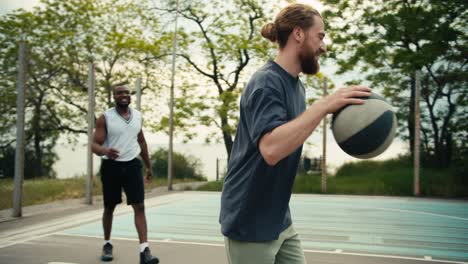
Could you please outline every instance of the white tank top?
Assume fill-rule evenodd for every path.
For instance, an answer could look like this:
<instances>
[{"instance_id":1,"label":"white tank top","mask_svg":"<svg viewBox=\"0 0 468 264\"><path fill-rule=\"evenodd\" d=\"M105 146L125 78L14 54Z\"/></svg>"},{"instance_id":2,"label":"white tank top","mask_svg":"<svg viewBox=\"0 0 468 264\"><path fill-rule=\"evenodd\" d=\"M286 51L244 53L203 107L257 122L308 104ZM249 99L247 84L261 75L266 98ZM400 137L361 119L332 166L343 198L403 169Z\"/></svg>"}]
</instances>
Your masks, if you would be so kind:
<instances>
[{"instance_id":1,"label":"white tank top","mask_svg":"<svg viewBox=\"0 0 468 264\"><path fill-rule=\"evenodd\" d=\"M120 115L114 107L104 112L104 116L105 118L107 135L103 146L109 148L113 148L119 151L119 156L114 160L119 161L130 161L137 157L141 151L138 141L138 135L142 128L142 116L139 111L129 108L130 113L130 117L128 121ZM102 158L108 159L107 155Z\"/></svg>"}]
</instances>

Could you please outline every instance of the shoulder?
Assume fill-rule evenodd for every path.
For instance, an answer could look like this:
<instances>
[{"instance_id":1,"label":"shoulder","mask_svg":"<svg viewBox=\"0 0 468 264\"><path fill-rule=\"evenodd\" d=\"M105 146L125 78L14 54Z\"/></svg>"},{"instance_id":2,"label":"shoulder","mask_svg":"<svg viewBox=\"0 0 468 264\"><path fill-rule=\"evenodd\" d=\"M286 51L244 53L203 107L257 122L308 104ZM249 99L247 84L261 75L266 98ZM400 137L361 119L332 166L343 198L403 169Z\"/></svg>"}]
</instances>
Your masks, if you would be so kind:
<instances>
[{"instance_id":1,"label":"shoulder","mask_svg":"<svg viewBox=\"0 0 468 264\"><path fill-rule=\"evenodd\" d=\"M104 118L105 118L116 113L115 108L116 107L111 107L113 108L110 108L105 111L104 112L103 114Z\"/></svg>"},{"instance_id":2,"label":"shoulder","mask_svg":"<svg viewBox=\"0 0 468 264\"><path fill-rule=\"evenodd\" d=\"M101 114L96 120L96 126L100 127L101 126L105 126L106 124L106 120L105 113Z\"/></svg>"},{"instance_id":3,"label":"shoulder","mask_svg":"<svg viewBox=\"0 0 468 264\"><path fill-rule=\"evenodd\" d=\"M134 117L140 118L142 117L142 113L139 111L133 108L131 108L132 114L133 116L134 114Z\"/></svg>"},{"instance_id":4,"label":"shoulder","mask_svg":"<svg viewBox=\"0 0 468 264\"><path fill-rule=\"evenodd\" d=\"M265 65L256 72L253 74L252 79L260 84L263 84L263 86L276 86L281 83L280 82L282 77L278 72L273 66L273 65L269 64Z\"/></svg>"},{"instance_id":5,"label":"shoulder","mask_svg":"<svg viewBox=\"0 0 468 264\"><path fill-rule=\"evenodd\" d=\"M248 97L256 93L275 93L280 92L284 89L282 89L281 77L278 72L274 71L271 67L264 66L256 72L254 74L248 83L245 92L245 96Z\"/></svg>"}]
</instances>

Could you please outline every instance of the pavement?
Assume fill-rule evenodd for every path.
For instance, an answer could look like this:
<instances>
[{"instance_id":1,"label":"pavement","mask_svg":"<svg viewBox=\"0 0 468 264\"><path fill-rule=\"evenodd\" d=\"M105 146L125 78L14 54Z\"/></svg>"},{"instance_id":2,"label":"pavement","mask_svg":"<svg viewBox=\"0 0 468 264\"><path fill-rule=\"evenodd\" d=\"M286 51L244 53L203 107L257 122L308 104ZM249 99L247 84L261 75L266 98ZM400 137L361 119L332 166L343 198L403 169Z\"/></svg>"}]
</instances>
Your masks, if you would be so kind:
<instances>
[{"instance_id":1,"label":"pavement","mask_svg":"<svg viewBox=\"0 0 468 264\"><path fill-rule=\"evenodd\" d=\"M295 228L300 235L307 262L317 264L343 263L350 264L411 264L468 263L468 202L464 200L449 200L402 197L349 196L331 195L293 195L290 204ZM85 205L81 199L55 202L43 205L23 207L23 218L12 218L10 210L0 211L0 263L47 264L69 264L102 263L99 259L103 240L101 223L102 207L102 197L97 196L93 198L93 205ZM174 184L174 191L167 191L166 187L156 188L146 193L146 209L149 241L152 252L161 259L161 263L180 264L184 263L227 264L223 240L217 219L219 212L219 193L184 191L195 188L194 183ZM133 212L130 206L121 205L116 208L112 236L114 247L114 263L138 263L138 242L133 222Z\"/></svg>"}]
</instances>

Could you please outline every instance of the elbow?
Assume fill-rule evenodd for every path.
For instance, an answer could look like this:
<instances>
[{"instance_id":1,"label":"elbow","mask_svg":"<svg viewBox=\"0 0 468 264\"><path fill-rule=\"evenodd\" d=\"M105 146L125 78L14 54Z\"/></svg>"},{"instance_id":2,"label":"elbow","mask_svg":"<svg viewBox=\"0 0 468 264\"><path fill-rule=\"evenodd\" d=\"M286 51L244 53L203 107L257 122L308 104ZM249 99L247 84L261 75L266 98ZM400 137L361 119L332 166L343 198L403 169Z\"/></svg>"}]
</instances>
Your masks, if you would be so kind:
<instances>
[{"instance_id":1,"label":"elbow","mask_svg":"<svg viewBox=\"0 0 468 264\"><path fill-rule=\"evenodd\" d=\"M279 160L273 157L265 157L264 155L264 159L266 163L270 166L275 166L279 161Z\"/></svg>"},{"instance_id":2,"label":"elbow","mask_svg":"<svg viewBox=\"0 0 468 264\"><path fill-rule=\"evenodd\" d=\"M273 148L269 147L260 147L260 151L262 156L266 163L270 166L274 166L280 161L280 157L276 154Z\"/></svg>"},{"instance_id":3,"label":"elbow","mask_svg":"<svg viewBox=\"0 0 468 264\"><path fill-rule=\"evenodd\" d=\"M92 152L97 155L100 156L101 154L99 150L99 148L96 143L92 143L91 148Z\"/></svg>"}]
</instances>

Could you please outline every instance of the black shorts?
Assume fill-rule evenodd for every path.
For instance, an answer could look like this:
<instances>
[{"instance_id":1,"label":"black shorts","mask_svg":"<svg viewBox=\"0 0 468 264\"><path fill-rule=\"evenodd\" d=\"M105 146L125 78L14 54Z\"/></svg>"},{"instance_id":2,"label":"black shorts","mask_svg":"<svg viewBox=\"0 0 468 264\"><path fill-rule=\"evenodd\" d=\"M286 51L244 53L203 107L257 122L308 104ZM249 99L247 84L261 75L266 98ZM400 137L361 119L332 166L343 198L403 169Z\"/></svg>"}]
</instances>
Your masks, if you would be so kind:
<instances>
[{"instance_id":1,"label":"black shorts","mask_svg":"<svg viewBox=\"0 0 468 264\"><path fill-rule=\"evenodd\" d=\"M144 185L142 173L142 162L137 158L133 159L133 160L125 162L103 159L102 160L100 172L101 174L102 188L104 200L104 206L106 207L113 206L122 202L122 188L125 192L128 205L143 203L144 199Z\"/></svg>"}]
</instances>

